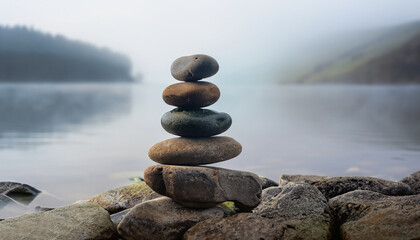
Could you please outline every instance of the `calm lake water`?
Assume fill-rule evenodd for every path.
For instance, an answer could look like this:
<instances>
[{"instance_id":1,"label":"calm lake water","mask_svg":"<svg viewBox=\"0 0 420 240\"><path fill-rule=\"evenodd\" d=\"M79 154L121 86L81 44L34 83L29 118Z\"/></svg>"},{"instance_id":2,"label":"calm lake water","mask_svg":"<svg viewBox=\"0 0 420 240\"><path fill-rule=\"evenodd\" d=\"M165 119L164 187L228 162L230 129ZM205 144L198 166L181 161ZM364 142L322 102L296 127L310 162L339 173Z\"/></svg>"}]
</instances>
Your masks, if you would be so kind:
<instances>
[{"instance_id":1,"label":"calm lake water","mask_svg":"<svg viewBox=\"0 0 420 240\"><path fill-rule=\"evenodd\" d=\"M165 104L160 97L165 85L137 84L0 84L0 181L13 181L30 184L44 192L27 205L15 203L0 207L0 219L32 211L35 206L54 207L72 203L78 200L87 199L101 192L130 183L129 177L142 176L142 172L146 167L155 163L148 158L147 151L152 144L174 136L165 132L160 125L160 116L173 108ZM233 119L232 127L222 135L231 136L243 145L243 152L236 159L214 165L222 167L249 171L278 180L281 174L310 174L334 176L350 175L378 177L391 180L397 180L420 169L420 86L338 86L226 85L219 85L223 96L210 109L229 113Z\"/></svg>"}]
</instances>

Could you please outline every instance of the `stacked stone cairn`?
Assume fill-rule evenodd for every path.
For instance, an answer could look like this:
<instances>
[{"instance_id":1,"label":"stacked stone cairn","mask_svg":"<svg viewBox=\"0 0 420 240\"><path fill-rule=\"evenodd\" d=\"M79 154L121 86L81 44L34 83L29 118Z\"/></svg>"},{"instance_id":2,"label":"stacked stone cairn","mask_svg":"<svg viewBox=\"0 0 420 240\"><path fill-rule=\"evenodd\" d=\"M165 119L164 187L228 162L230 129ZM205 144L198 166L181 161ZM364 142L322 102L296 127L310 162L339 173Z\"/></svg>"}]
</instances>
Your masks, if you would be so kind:
<instances>
[{"instance_id":1,"label":"stacked stone cairn","mask_svg":"<svg viewBox=\"0 0 420 240\"><path fill-rule=\"evenodd\" d=\"M195 208L209 208L226 201L233 201L239 209L247 211L257 206L261 200L261 186L259 177L253 173L213 167L203 167L203 165L229 160L239 155L242 150L241 145L232 138L224 136L214 136L224 132L231 126L232 120L229 114L202 108L212 105L220 98L220 89L212 83L198 80L212 76L218 72L219 66L215 59L206 55L198 54L177 58L171 66L171 73L174 78L183 82L168 86L163 92L163 99L167 104L178 107L164 114L161 120L161 124L166 131L180 137L168 139L158 143L151 147L149 151L149 157L154 161L163 165L149 166L144 173L144 179L148 186L158 193L171 198L183 206Z\"/></svg>"}]
</instances>

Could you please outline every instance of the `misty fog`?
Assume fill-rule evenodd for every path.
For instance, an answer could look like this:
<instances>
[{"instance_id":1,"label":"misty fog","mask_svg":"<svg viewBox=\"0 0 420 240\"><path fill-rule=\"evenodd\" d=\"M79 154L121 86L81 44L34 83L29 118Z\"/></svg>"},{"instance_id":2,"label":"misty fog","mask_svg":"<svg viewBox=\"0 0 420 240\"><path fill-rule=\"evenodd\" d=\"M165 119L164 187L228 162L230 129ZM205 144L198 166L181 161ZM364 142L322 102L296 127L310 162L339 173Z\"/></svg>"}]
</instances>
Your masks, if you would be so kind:
<instances>
[{"instance_id":1,"label":"misty fog","mask_svg":"<svg viewBox=\"0 0 420 240\"><path fill-rule=\"evenodd\" d=\"M301 56L313 49L313 43L321 42L326 38L337 38L349 32L405 23L420 19L420 3L414 0L394 1L335 1L331 0L313 1L279 1L271 0L262 2L248 1L212 1L208 2L188 0L176 1L88 1L77 0L66 4L51 0L45 0L40 3L31 1L0 1L0 25L27 25L43 31L93 43L114 49L128 55L133 61L134 72L142 74L145 81L170 83L169 66L174 59L180 56L198 53L205 53L214 57L219 61L221 68L219 74L215 77L220 84L239 84L243 82L254 83L275 81L275 68L280 65L287 65L297 54Z\"/></svg>"}]
</instances>

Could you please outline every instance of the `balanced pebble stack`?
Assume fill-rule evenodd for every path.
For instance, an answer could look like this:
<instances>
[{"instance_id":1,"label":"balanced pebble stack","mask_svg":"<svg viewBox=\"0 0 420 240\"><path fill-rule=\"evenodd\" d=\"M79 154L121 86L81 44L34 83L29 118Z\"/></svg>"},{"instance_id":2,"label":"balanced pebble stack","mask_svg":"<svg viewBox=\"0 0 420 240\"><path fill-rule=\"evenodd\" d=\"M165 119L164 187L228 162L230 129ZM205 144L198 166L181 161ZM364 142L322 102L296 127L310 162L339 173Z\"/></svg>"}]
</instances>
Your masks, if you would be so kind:
<instances>
[{"instance_id":1,"label":"balanced pebble stack","mask_svg":"<svg viewBox=\"0 0 420 240\"><path fill-rule=\"evenodd\" d=\"M148 167L144 173L145 182L156 192L169 197L184 206L196 208L205 208L212 207L224 201L234 201L237 207L244 210L249 210L258 205L261 200L261 187L259 177L252 173L212 167L199 166L229 160L239 155L242 149L241 145L232 138L224 136L214 136L224 132L232 125L232 119L228 114L202 108L213 104L220 98L220 90L215 84L199 80L210 77L218 72L219 66L215 59L206 55L198 54L177 58L171 66L171 73L174 78L183 82L168 86L163 92L163 99L167 104L178 107L164 114L161 120L161 124L166 131L179 137L165 140L152 146L149 151L149 157L154 161L164 165L156 165Z\"/></svg>"}]
</instances>

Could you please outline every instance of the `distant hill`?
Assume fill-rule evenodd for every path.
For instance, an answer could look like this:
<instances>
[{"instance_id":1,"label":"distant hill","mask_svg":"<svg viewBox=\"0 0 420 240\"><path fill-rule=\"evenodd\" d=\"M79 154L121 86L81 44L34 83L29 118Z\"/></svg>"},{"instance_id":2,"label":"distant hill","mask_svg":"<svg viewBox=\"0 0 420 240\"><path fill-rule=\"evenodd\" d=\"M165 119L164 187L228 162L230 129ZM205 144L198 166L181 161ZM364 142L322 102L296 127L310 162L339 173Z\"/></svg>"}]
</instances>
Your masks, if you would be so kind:
<instances>
[{"instance_id":1,"label":"distant hill","mask_svg":"<svg viewBox=\"0 0 420 240\"><path fill-rule=\"evenodd\" d=\"M353 83L372 84L377 83L386 84L409 83L420 83L420 22L414 22L409 24L338 36L314 47L314 50L306 52L305 57L301 58L292 65L288 66L288 70L279 70L279 74L281 82L286 83Z\"/></svg>"},{"instance_id":2,"label":"distant hill","mask_svg":"<svg viewBox=\"0 0 420 240\"><path fill-rule=\"evenodd\" d=\"M0 26L0 81L10 81L14 82L29 81L53 81L57 82L68 81L128 81L132 80L131 71L131 62L127 57L121 54L114 53L107 49L101 49L89 44L78 41L70 40L60 35L54 36L24 27L4 27Z\"/></svg>"}]
</instances>

